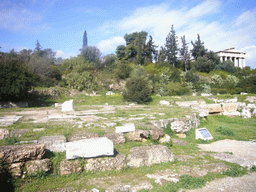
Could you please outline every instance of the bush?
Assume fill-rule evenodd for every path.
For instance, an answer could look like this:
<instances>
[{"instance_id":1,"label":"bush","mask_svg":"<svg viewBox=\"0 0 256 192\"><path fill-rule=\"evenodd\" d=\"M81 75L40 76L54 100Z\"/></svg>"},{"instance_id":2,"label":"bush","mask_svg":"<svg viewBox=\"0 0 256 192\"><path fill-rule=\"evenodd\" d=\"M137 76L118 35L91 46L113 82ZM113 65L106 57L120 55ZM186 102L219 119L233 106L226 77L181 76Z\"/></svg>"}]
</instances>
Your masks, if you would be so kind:
<instances>
[{"instance_id":1,"label":"bush","mask_svg":"<svg viewBox=\"0 0 256 192\"><path fill-rule=\"evenodd\" d=\"M87 90L92 90L94 89L96 85L95 86L94 78L91 72L85 71L81 73L77 72L72 72L67 75L66 80L67 85L71 88L77 89L81 91L84 90L89 89Z\"/></svg>"},{"instance_id":2,"label":"bush","mask_svg":"<svg viewBox=\"0 0 256 192\"><path fill-rule=\"evenodd\" d=\"M125 86L126 86L126 90L124 92L123 96L126 101L130 101L140 103L145 103L151 100L151 96L152 90L148 82L145 78L139 77L136 77L128 79Z\"/></svg>"},{"instance_id":3,"label":"bush","mask_svg":"<svg viewBox=\"0 0 256 192\"><path fill-rule=\"evenodd\" d=\"M117 70L116 69L116 74L119 78L124 79L128 78L129 77L132 70L132 69L129 65L125 63L121 63L120 65L119 63Z\"/></svg>"},{"instance_id":4,"label":"bush","mask_svg":"<svg viewBox=\"0 0 256 192\"><path fill-rule=\"evenodd\" d=\"M220 127L222 126L219 127L215 130L221 134L221 135L230 136L235 136L235 135L234 131L228 128L224 127Z\"/></svg>"},{"instance_id":5,"label":"bush","mask_svg":"<svg viewBox=\"0 0 256 192\"><path fill-rule=\"evenodd\" d=\"M164 95L168 96L183 95L189 95L191 94L191 90L187 87L186 87L180 83L176 82L171 82L169 83L163 87L164 89Z\"/></svg>"},{"instance_id":6,"label":"bush","mask_svg":"<svg viewBox=\"0 0 256 192\"><path fill-rule=\"evenodd\" d=\"M197 177L193 177L189 175L183 175L181 176L179 181L182 187L183 188L187 189L191 189L202 188L200 187L205 186L206 182L203 178Z\"/></svg>"},{"instance_id":7,"label":"bush","mask_svg":"<svg viewBox=\"0 0 256 192\"><path fill-rule=\"evenodd\" d=\"M256 95L256 75L252 75L252 76L246 78L238 83L236 87L237 87L238 92L242 92L255 93Z\"/></svg>"},{"instance_id":8,"label":"bush","mask_svg":"<svg viewBox=\"0 0 256 192\"><path fill-rule=\"evenodd\" d=\"M233 164L235 165L232 165L230 169L222 173L225 175L233 177L239 177L245 175L247 172L247 168L245 167L243 167L237 164Z\"/></svg>"}]
</instances>

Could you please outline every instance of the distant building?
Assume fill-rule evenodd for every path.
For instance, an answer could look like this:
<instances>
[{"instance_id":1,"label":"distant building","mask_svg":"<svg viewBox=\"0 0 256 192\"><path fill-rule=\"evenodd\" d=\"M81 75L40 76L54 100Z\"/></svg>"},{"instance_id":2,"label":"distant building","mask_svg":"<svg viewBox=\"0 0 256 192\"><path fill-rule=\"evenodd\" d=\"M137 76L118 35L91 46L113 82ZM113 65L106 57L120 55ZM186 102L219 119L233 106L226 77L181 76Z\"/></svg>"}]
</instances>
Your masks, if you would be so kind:
<instances>
[{"instance_id":1,"label":"distant building","mask_svg":"<svg viewBox=\"0 0 256 192\"><path fill-rule=\"evenodd\" d=\"M240 52L234 48L228 48L230 49L225 49L221 51L216 52L219 57L220 57L220 61L222 62L228 60L232 61L233 62L235 67L239 67L242 68L246 67L245 61L245 57L246 53L242 52Z\"/></svg>"}]
</instances>

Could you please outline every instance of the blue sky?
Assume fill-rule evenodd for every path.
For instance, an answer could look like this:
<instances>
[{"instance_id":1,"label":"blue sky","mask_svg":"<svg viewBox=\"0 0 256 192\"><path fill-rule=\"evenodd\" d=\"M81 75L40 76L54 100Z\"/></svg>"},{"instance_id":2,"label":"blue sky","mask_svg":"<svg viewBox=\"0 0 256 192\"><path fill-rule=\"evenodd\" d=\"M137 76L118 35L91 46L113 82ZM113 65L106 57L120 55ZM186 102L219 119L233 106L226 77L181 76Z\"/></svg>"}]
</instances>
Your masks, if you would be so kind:
<instances>
[{"instance_id":1,"label":"blue sky","mask_svg":"<svg viewBox=\"0 0 256 192\"><path fill-rule=\"evenodd\" d=\"M247 52L246 65L256 69L256 0L207 0L203 1L199 0L171 0L167 1L149 0L127 0L123 1L107 0L18 0L0 0L0 43L1 51L9 51L14 48L17 52L23 49L34 49L37 39L43 48L50 48L57 53L57 56L65 58L72 56L76 56L82 46L83 33L86 29L88 36L88 44L99 48L103 54L114 53L117 46L125 43L123 36L127 33L144 30L153 37L155 44L161 46L165 44L165 39L171 28L172 23L180 42L180 36L185 35L187 42L194 41L199 33L201 38L205 43L205 47L209 50L217 51L228 48L234 47L240 51Z\"/></svg>"}]
</instances>

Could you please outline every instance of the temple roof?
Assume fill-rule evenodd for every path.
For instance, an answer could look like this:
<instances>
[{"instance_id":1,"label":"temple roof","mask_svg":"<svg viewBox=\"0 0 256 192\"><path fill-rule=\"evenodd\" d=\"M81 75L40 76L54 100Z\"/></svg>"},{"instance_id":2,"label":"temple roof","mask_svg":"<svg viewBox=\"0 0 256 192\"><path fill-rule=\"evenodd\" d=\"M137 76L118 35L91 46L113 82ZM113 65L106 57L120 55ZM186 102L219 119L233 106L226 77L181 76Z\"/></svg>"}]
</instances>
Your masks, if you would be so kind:
<instances>
[{"instance_id":1,"label":"temple roof","mask_svg":"<svg viewBox=\"0 0 256 192\"><path fill-rule=\"evenodd\" d=\"M222 53L220 52L228 53L232 53L243 54L247 54L244 52L239 51L234 48L227 48L229 49L225 49L217 52L215 53Z\"/></svg>"}]
</instances>

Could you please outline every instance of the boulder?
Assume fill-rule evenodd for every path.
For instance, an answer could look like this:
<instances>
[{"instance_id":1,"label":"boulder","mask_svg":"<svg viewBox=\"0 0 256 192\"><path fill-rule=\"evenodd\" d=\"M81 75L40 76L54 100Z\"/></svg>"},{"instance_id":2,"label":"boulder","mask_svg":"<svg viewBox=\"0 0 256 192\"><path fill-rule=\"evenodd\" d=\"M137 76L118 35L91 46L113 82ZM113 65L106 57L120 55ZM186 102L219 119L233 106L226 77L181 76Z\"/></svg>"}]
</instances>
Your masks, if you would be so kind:
<instances>
[{"instance_id":1,"label":"boulder","mask_svg":"<svg viewBox=\"0 0 256 192\"><path fill-rule=\"evenodd\" d=\"M45 136L41 137L38 141L39 144L43 144L45 145L45 149L46 149L53 152L64 152L65 150L66 137L62 136L64 135L60 135L58 136Z\"/></svg>"},{"instance_id":2,"label":"boulder","mask_svg":"<svg viewBox=\"0 0 256 192\"><path fill-rule=\"evenodd\" d=\"M165 100L161 100L159 103L160 105L165 106L170 106L170 102Z\"/></svg>"},{"instance_id":3,"label":"boulder","mask_svg":"<svg viewBox=\"0 0 256 192\"><path fill-rule=\"evenodd\" d=\"M8 137L9 135L9 131L6 129L0 129L0 140L2 140Z\"/></svg>"},{"instance_id":4,"label":"boulder","mask_svg":"<svg viewBox=\"0 0 256 192\"><path fill-rule=\"evenodd\" d=\"M154 140L158 140L159 138L164 136L164 132L162 128L157 128L150 130L150 134L152 139Z\"/></svg>"},{"instance_id":5,"label":"boulder","mask_svg":"<svg viewBox=\"0 0 256 192\"><path fill-rule=\"evenodd\" d=\"M236 103L223 103L222 108L223 106L223 111L226 112L236 112L238 107L238 104Z\"/></svg>"},{"instance_id":6,"label":"boulder","mask_svg":"<svg viewBox=\"0 0 256 192\"><path fill-rule=\"evenodd\" d=\"M18 163L14 163L9 166L9 169L12 175L12 176L17 177L18 177L22 176L24 164L24 162L20 162Z\"/></svg>"},{"instance_id":7,"label":"boulder","mask_svg":"<svg viewBox=\"0 0 256 192\"><path fill-rule=\"evenodd\" d=\"M206 107L210 114L220 113L223 112L221 105L222 104L207 104Z\"/></svg>"},{"instance_id":8,"label":"boulder","mask_svg":"<svg viewBox=\"0 0 256 192\"><path fill-rule=\"evenodd\" d=\"M199 113L199 117L203 118L207 118L205 117L209 116L209 111L205 110L203 110Z\"/></svg>"},{"instance_id":9,"label":"boulder","mask_svg":"<svg viewBox=\"0 0 256 192\"><path fill-rule=\"evenodd\" d=\"M171 123L171 128L174 132L178 133L182 133L187 132L190 128L188 124L184 121L180 120L177 120Z\"/></svg>"},{"instance_id":10,"label":"boulder","mask_svg":"<svg viewBox=\"0 0 256 192\"><path fill-rule=\"evenodd\" d=\"M99 171L116 170L121 170L126 167L126 156L120 153L114 157L96 158L88 159L86 165L85 170L89 171L93 171L97 172Z\"/></svg>"},{"instance_id":11,"label":"boulder","mask_svg":"<svg viewBox=\"0 0 256 192\"><path fill-rule=\"evenodd\" d=\"M48 159L43 159L39 160L35 160L26 162L25 166L27 171L27 174L30 175L34 175L38 172L40 171L47 172L51 169L51 165L52 165L51 161Z\"/></svg>"},{"instance_id":12,"label":"boulder","mask_svg":"<svg viewBox=\"0 0 256 192\"><path fill-rule=\"evenodd\" d=\"M143 141L143 140L148 138L149 136L149 131L145 130L137 130L133 132L129 132L127 135L128 142L129 141Z\"/></svg>"},{"instance_id":13,"label":"boulder","mask_svg":"<svg viewBox=\"0 0 256 192\"><path fill-rule=\"evenodd\" d=\"M123 133L109 133L104 136L106 137L112 141L114 145L117 144L125 143L126 141Z\"/></svg>"},{"instance_id":14,"label":"boulder","mask_svg":"<svg viewBox=\"0 0 256 192\"><path fill-rule=\"evenodd\" d=\"M24 162L30 160L32 160L41 159L45 152L45 148L44 144L28 144L24 145L16 145L0 146L0 160L2 160L9 164L20 162Z\"/></svg>"},{"instance_id":15,"label":"boulder","mask_svg":"<svg viewBox=\"0 0 256 192\"><path fill-rule=\"evenodd\" d=\"M174 160L174 156L172 152L170 151L168 147L161 145L154 145L152 146L145 146L135 147L130 150L130 153L127 158L127 165L131 167L150 166L157 163L167 162L171 161L172 163Z\"/></svg>"},{"instance_id":16,"label":"boulder","mask_svg":"<svg viewBox=\"0 0 256 192\"><path fill-rule=\"evenodd\" d=\"M74 101L72 100L68 100L70 101L65 101L62 105L62 111L65 112L70 111L74 111Z\"/></svg>"},{"instance_id":17,"label":"boulder","mask_svg":"<svg viewBox=\"0 0 256 192\"><path fill-rule=\"evenodd\" d=\"M160 138L159 142L162 144L163 143L169 143L171 139L171 137L169 135L165 134L164 137Z\"/></svg>"},{"instance_id":18,"label":"boulder","mask_svg":"<svg viewBox=\"0 0 256 192\"><path fill-rule=\"evenodd\" d=\"M102 156L110 156L114 155L114 153L113 142L107 138L105 137L101 137L99 138L94 138L81 140L77 141L69 142L66 143L66 159L73 159L81 157L88 158Z\"/></svg>"},{"instance_id":19,"label":"boulder","mask_svg":"<svg viewBox=\"0 0 256 192\"><path fill-rule=\"evenodd\" d=\"M65 159L61 161L60 166L60 175L69 175L75 173L80 173L84 170L83 169L78 160L73 161L69 161Z\"/></svg>"},{"instance_id":20,"label":"boulder","mask_svg":"<svg viewBox=\"0 0 256 192\"><path fill-rule=\"evenodd\" d=\"M243 109L241 114L242 118L251 118L251 110L247 108L245 108Z\"/></svg>"},{"instance_id":21,"label":"boulder","mask_svg":"<svg viewBox=\"0 0 256 192\"><path fill-rule=\"evenodd\" d=\"M256 97L254 96L247 96L245 100L246 101L248 101L254 103L256 102Z\"/></svg>"},{"instance_id":22,"label":"boulder","mask_svg":"<svg viewBox=\"0 0 256 192\"><path fill-rule=\"evenodd\" d=\"M186 141L174 138L171 138L172 144L175 145L180 145L185 146L189 143Z\"/></svg>"}]
</instances>

